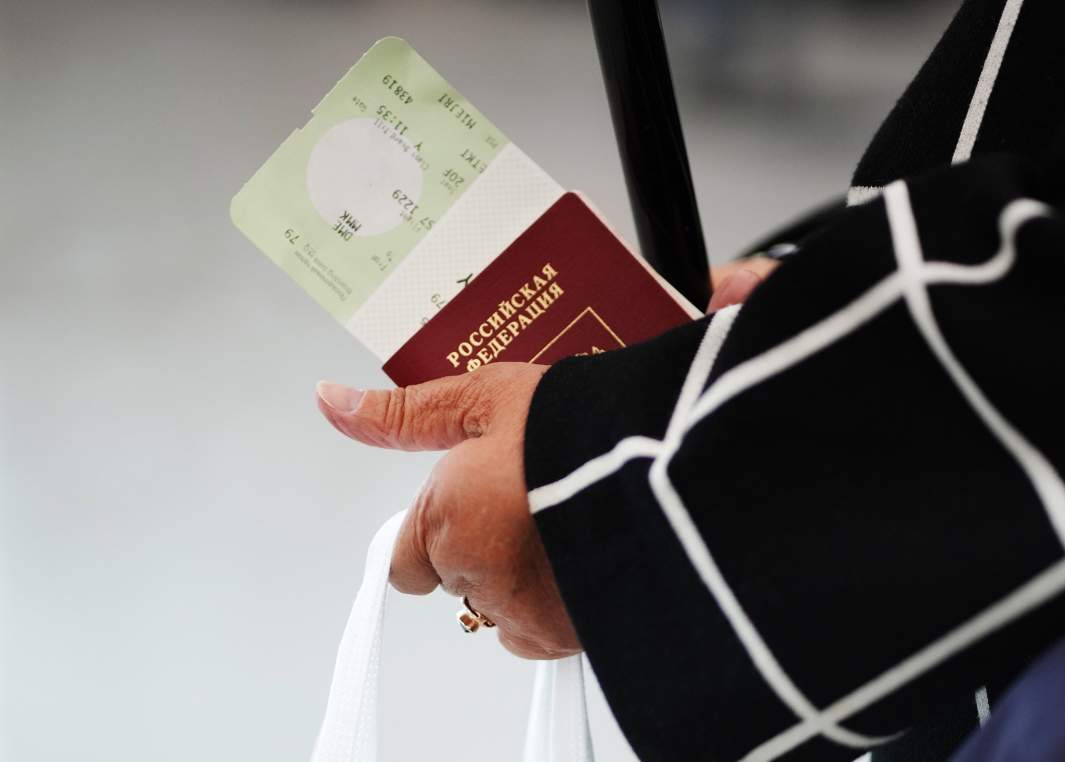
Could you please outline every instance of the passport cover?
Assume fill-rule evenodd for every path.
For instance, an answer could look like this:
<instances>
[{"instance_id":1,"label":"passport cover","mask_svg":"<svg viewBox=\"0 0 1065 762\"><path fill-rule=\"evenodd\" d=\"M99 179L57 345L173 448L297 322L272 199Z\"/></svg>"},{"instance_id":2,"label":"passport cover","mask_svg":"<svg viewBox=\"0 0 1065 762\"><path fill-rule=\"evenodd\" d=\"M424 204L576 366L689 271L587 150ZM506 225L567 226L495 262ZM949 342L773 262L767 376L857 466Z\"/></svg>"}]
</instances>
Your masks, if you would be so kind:
<instances>
[{"instance_id":1,"label":"passport cover","mask_svg":"<svg viewBox=\"0 0 1065 762\"><path fill-rule=\"evenodd\" d=\"M565 193L437 314L389 358L382 369L400 386L468 372L493 362L515 361L548 364L571 355L598 353L646 340L688 321L698 314L639 260L576 193Z\"/></svg>"}]
</instances>

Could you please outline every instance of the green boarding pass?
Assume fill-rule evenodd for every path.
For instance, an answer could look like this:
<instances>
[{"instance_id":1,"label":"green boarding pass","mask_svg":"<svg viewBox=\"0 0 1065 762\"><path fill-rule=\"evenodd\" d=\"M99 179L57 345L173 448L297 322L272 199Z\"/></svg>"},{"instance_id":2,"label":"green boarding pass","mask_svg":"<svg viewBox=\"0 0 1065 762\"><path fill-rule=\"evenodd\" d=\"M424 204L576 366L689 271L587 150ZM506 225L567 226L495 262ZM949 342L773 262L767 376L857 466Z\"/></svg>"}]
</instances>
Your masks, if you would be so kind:
<instances>
[{"instance_id":1,"label":"green boarding pass","mask_svg":"<svg viewBox=\"0 0 1065 762\"><path fill-rule=\"evenodd\" d=\"M402 39L391 37L377 41L319 103L307 124L293 132L234 198L230 212L237 227L343 325L506 146L507 138L449 84Z\"/></svg>"}]
</instances>

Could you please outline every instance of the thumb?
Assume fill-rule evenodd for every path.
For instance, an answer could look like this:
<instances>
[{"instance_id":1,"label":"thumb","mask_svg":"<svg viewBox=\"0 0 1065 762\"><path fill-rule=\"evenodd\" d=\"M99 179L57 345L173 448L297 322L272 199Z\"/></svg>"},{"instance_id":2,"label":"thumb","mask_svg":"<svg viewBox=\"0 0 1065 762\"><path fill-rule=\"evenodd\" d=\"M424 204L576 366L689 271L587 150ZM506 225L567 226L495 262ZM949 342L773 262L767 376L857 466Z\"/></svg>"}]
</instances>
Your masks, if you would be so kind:
<instances>
[{"instance_id":1,"label":"thumb","mask_svg":"<svg viewBox=\"0 0 1065 762\"><path fill-rule=\"evenodd\" d=\"M410 450L429 450L448 449L471 437L480 436L487 424L491 406L491 396L486 391L479 373L468 373L461 376L447 377L408 387L383 390L360 390L325 381L317 384L318 407L327 419L342 433L365 444L393 449Z\"/></svg>"}]
</instances>

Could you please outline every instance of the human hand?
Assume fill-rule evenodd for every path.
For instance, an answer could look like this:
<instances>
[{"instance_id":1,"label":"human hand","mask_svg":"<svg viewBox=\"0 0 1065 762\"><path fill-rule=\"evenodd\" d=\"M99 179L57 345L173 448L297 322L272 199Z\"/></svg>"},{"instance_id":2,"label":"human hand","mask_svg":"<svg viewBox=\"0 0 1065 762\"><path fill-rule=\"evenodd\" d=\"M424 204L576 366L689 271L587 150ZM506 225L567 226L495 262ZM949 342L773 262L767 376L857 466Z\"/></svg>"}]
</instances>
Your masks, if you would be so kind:
<instances>
[{"instance_id":1,"label":"human hand","mask_svg":"<svg viewBox=\"0 0 1065 762\"><path fill-rule=\"evenodd\" d=\"M402 389L360 391L325 382L318 384L318 405L325 417L344 435L373 446L405 450L450 449L434 468L408 513L397 539L389 579L400 592L426 595L439 585L456 596L468 596L472 607L496 623L500 641L509 651L526 658L559 658L580 652L580 645L557 588L554 577L529 510L523 468L524 427L532 395L546 366L500 362L461 376L448 377Z\"/></svg>"},{"instance_id":2,"label":"human hand","mask_svg":"<svg viewBox=\"0 0 1065 762\"><path fill-rule=\"evenodd\" d=\"M725 265L710 268L711 283L713 291L707 310L710 313L731 305L745 302L752 291L779 266L780 262L769 257L750 257L731 262Z\"/></svg>"},{"instance_id":3,"label":"human hand","mask_svg":"<svg viewBox=\"0 0 1065 762\"><path fill-rule=\"evenodd\" d=\"M474 608L497 624L500 642L510 651L525 658L559 658L580 652L580 645L556 585L552 571L529 510L523 467L524 430L531 397L547 366L497 362L473 372L403 388L361 391L326 382L318 383L318 407L338 431L367 445L402 450L450 450L436 465L408 513L396 543L389 580L401 592L426 595L439 585L456 596L467 596ZM743 301L779 263L768 258L754 258L711 269L716 288L709 311Z\"/></svg>"}]
</instances>

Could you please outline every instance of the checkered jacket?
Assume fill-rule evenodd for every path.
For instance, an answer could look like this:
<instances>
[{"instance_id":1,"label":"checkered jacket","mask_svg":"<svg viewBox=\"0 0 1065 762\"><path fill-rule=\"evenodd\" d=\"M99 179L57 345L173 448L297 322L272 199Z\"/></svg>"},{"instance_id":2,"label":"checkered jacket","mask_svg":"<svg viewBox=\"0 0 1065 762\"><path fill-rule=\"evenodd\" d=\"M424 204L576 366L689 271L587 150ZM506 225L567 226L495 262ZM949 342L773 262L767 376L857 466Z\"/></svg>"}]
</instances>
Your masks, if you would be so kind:
<instances>
[{"instance_id":1,"label":"checkered jacket","mask_svg":"<svg viewBox=\"0 0 1065 762\"><path fill-rule=\"evenodd\" d=\"M853 760L870 748L906 749L905 738L922 738L908 758L945 760L959 735L938 746L927 729L960 706L964 731L994 710L994 691L1065 633L1065 231L1065 165L1060 148L1065 116L1065 7L1060 0L969 0L859 162L847 208L798 227L797 249L742 307L728 308L641 345L560 363L547 372L534 397L526 433L526 473L532 510L565 601L610 706L636 752L646 760Z\"/></svg>"}]
</instances>

